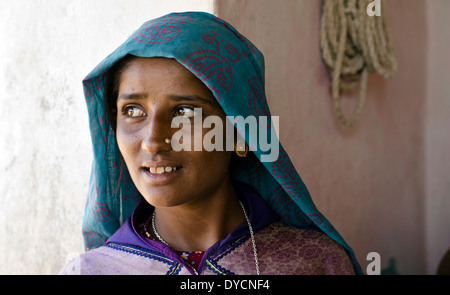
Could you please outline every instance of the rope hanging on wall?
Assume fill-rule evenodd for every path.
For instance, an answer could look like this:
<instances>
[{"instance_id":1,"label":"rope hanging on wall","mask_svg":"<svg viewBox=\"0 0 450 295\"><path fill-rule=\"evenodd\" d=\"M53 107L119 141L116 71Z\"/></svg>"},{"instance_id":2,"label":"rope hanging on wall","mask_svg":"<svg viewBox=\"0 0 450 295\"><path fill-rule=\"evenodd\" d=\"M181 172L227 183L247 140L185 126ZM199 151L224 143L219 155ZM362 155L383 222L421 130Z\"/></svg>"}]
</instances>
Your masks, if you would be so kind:
<instances>
[{"instance_id":1,"label":"rope hanging on wall","mask_svg":"<svg viewBox=\"0 0 450 295\"><path fill-rule=\"evenodd\" d=\"M359 120L365 101L368 77L369 73L376 72L385 78L391 78L397 70L397 64L395 59L390 27L387 11L386 0L381 0L381 16L368 16L367 9L370 0L324 0L321 23L321 47L323 59L330 73L332 81L331 87L334 107L338 120L343 126L351 127ZM343 113L341 107L340 92L352 90L356 88L360 84L358 103L352 116L348 119Z\"/></svg>"}]
</instances>

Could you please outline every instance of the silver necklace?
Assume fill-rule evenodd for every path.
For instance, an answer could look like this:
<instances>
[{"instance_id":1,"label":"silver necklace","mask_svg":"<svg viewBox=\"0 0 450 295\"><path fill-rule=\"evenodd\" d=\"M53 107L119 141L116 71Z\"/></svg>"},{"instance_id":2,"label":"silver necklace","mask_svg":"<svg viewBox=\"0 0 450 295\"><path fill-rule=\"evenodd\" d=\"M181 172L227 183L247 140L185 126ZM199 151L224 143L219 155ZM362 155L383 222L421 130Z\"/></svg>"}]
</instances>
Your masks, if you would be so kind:
<instances>
[{"instance_id":1,"label":"silver necklace","mask_svg":"<svg viewBox=\"0 0 450 295\"><path fill-rule=\"evenodd\" d=\"M241 205L243 212L249 228L253 249L255 264L257 275L260 275L258 259L256 247L253 230L249 219L245 210L244 206L240 200L238 200L240 205ZM170 246L159 234L156 229L155 222L155 212L154 210L152 217L152 228L154 233L159 240L166 245L170 247Z\"/></svg>"}]
</instances>

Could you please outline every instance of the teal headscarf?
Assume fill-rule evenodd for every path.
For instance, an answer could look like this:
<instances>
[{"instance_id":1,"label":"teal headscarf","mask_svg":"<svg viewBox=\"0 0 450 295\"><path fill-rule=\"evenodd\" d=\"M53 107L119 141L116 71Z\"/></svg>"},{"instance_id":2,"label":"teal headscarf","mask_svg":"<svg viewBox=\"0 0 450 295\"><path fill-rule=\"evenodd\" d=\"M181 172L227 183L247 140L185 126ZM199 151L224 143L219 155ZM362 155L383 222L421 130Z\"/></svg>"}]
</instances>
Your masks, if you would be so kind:
<instances>
[{"instance_id":1,"label":"teal headscarf","mask_svg":"<svg viewBox=\"0 0 450 295\"><path fill-rule=\"evenodd\" d=\"M141 57L163 57L175 59L201 80L212 92L227 116L271 116L265 96L264 60L263 55L256 47L229 24L211 14L200 12L172 13L171 14L146 22L119 47L96 67L83 81L84 92L88 110L94 156L87 201L83 223L83 234L87 250L101 246L121 225L132 213L141 197L133 183L126 168L121 172L121 159L114 132L107 119L105 104L105 87L107 71L116 63L128 54ZM344 247L352 260L357 273L362 273L352 250L330 223L316 208L306 187L281 144L279 146L279 157L274 162L264 162L260 160L263 154L257 142L250 142L248 136L244 137L254 152L248 159L249 164L235 170L232 177L253 186L284 222L297 226L314 225ZM269 124L268 132L269 142L276 139L273 133L274 124Z\"/></svg>"}]
</instances>

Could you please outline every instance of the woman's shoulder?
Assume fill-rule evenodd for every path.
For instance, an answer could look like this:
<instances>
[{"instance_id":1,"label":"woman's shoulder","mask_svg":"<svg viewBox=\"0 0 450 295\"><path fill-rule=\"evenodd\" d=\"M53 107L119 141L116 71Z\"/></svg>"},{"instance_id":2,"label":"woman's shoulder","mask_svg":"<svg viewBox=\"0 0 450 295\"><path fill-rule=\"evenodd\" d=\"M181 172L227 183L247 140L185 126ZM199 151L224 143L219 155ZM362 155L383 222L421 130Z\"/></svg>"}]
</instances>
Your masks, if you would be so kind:
<instances>
[{"instance_id":1,"label":"woman's shoulder","mask_svg":"<svg viewBox=\"0 0 450 295\"><path fill-rule=\"evenodd\" d=\"M257 232L255 238L258 249L258 255L261 255L261 261L265 261L271 266L277 265L283 268L291 268L291 270L284 269L290 273L295 274L354 274L354 268L347 253L343 247L331 238L317 228L311 227L300 228L292 226L280 222L276 222Z\"/></svg>"},{"instance_id":2,"label":"woman's shoulder","mask_svg":"<svg viewBox=\"0 0 450 295\"><path fill-rule=\"evenodd\" d=\"M106 250L104 246L102 246L89 251L88 251L77 256L67 263L59 273L61 275L78 275L91 274L95 274L93 270L96 269L96 265L102 260L97 258L104 256L103 252Z\"/></svg>"},{"instance_id":3,"label":"woman's shoulder","mask_svg":"<svg viewBox=\"0 0 450 295\"><path fill-rule=\"evenodd\" d=\"M258 233L259 235L263 235L266 240L276 244L281 243L294 244L298 246L299 243L305 246L308 245L314 245L320 248L332 248L341 247L340 245L327 235L321 231L321 230L314 226L296 227L298 226L289 225L279 221L271 224L266 227L259 232Z\"/></svg>"},{"instance_id":4,"label":"woman's shoulder","mask_svg":"<svg viewBox=\"0 0 450 295\"><path fill-rule=\"evenodd\" d=\"M97 248L93 249L79 255L73 259L63 267L59 274L62 275L90 275L105 274L105 272L108 274L112 274L115 272L114 265L120 260L121 253L115 251L111 248L104 246L102 246Z\"/></svg>"},{"instance_id":5,"label":"woman's shoulder","mask_svg":"<svg viewBox=\"0 0 450 295\"><path fill-rule=\"evenodd\" d=\"M159 265L154 265L156 260L148 259L141 255L136 255L136 251L130 248L130 250L126 247L118 248L120 247L102 246L88 251L80 255L65 265L59 274L62 275L107 275L134 274L150 274L147 272L155 266L157 269Z\"/></svg>"}]
</instances>

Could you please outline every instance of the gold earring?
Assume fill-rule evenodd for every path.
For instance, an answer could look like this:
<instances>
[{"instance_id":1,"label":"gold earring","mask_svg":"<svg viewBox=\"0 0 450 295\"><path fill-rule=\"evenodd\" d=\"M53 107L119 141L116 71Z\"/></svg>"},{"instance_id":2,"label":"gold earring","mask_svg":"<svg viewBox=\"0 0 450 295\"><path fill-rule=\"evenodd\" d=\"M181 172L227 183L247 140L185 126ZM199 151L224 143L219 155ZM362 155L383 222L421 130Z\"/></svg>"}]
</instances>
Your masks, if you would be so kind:
<instances>
[{"instance_id":1,"label":"gold earring","mask_svg":"<svg viewBox=\"0 0 450 295\"><path fill-rule=\"evenodd\" d=\"M171 139L169 138L165 138L164 142L165 140L165 143L170 144L171 144Z\"/></svg>"},{"instance_id":2,"label":"gold earring","mask_svg":"<svg viewBox=\"0 0 450 295\"><path fill-rule=\"evenodd\" d=\"M245 141L243 140L238 140L235 144L235 152L237 156L242 157L246 157L248 152L249 148Z\"/></svg>"}]
</instances>

